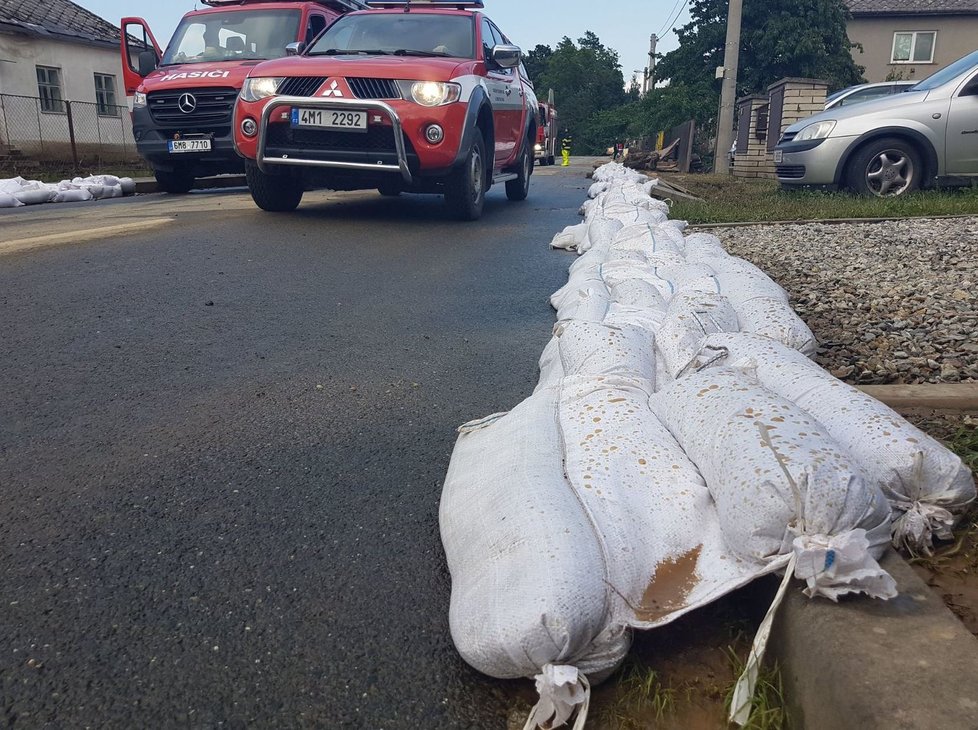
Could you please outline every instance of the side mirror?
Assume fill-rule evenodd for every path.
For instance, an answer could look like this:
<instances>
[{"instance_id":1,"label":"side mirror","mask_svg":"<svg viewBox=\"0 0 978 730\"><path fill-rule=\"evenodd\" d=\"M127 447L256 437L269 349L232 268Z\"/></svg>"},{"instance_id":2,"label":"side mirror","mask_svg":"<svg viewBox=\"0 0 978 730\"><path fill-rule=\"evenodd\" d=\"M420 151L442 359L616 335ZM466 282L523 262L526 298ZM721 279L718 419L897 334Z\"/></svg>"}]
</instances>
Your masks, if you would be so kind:
<instances>
[{"instance_id":1,"label":"side mirror","mask_svg":"<svg viewBox=\"0 0 978 730\"><path fill-rule=\"evenodd\" d=\"M156 53L153 51L144 51L139 53L138 58L138 71L140 76L146 77L158 68L158 59Z\"/></svg>"},{"instance_id":2,"label":"side mirror","mask_svg":"<svg viewBox=\"0 0 978 730\"><path fill-rule=\"evenodd\" d=\"M501 44L493 47L491 53L491 57L494 64L501 68L510 69L518 66L521 59L521 49L514 45L509 45Z\"/></svg>"},{"instance_id":3,"label":"side mirror","mask_svg":"<svg viewBox=\"0 0 978 730\"><path fill-rule=\"evenodd\" d=\"M302 54L306 49L306 42L298 41L287 44L285 48L287 56L297 56Z\"/></svg>"}]
</instances>

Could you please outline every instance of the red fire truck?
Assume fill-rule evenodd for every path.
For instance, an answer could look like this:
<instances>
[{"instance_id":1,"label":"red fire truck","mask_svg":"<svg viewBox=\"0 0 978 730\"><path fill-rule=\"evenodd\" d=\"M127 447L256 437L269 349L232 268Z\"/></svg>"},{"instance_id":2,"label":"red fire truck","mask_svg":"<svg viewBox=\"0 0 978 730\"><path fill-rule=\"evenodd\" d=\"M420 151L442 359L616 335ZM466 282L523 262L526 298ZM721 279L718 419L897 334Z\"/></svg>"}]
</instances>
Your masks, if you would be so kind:
<instances>
[{"instance_id":1,"label":"red fire truck","mask_svg":"<svg viewBox=\"0 0 978 730\"><path fill-rule=\"evenodd\" d=\"M521 51L481 12L482 0L370 0L371 11L347 13L320 35L310 47L297 49L297 55L263 63L252 70L239 95L235 113L235 144L245 161L248 184L255 202L266 211L291 211L298 206L306 189L321 188L347 190L375 188L385 195L413 192L443 194L456 217L472 221L481 215L486 191L493 184L504 183L508 199L518 201L527 198L537 136L537 100L521 60Z\"/></svg>"},{"instance_id":2,"label":"red fire truck","mask_svg":"<svg viewBox=\"0 0 978 730\"><path fill-rule=\"evenodd\" d=\"M546 103L541 102L538 106L538 116L537 139L534 149L535 160L539 161L541 166L554 165L556 157L559 156L559 143L558 138L559 134L558 117L554 102L554 93L551 89Z\"/></svg>"},{"instance_id":3,"label":"red fire truck","mask_svg":"<svg viewBox=\"0 0 978 730\"><path fill-rule=\"evenodd\" d=\"M342 13L367 7L361 0L201 0L208 7L185 14L164 53L144 19L130 16L121 21L121 46L124 81L132 112L134 137L140 154L151 164L160 187L169 193L189 192L197 177L244 171L244 162L233 150L232 118L236 97L248 73L262 61L286 56L290 44L310 42Z\"/></svg>"}]
</instances>

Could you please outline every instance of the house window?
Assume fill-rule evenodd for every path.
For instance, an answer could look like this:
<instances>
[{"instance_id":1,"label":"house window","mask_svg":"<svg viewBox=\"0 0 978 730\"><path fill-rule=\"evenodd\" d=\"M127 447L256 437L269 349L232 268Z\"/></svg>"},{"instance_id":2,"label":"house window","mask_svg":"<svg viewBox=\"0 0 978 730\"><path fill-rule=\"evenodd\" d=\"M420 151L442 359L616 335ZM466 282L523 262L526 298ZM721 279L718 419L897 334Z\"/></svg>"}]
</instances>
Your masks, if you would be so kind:
<instances>
[{"instance_id":1,"label":"house window","mask_svg":"<svg viewBox=\"0 0 978 730\"><path fill-rule=\"evenodd\" d=\"M120 114L120 109L116 102L116 77L113 75L94 73L97 107L97 111L100 116L107 116L118 117Z\"/></svg>"},{"instance_id":2,"label":"house window","mask_svg":"<svg viewBox=\"0 0 978 730\"><path fill-rule=\"evenodd\" d=\"M36 70L41 111L49 113L65 113L65 106L62 93L61 78L61 72L59 68L41 66L37 66Z\"/></svg>"},{"instance_id":3,"label":"house window","mask_svg":"<svg viewBox=\"0 0 978 730\"><path fill-rule=\"evenodd\" d=\"M894 32L891 60L891 63L933 63L934 49L936 42L936 31Z\"/></svg>"}]
</instances>

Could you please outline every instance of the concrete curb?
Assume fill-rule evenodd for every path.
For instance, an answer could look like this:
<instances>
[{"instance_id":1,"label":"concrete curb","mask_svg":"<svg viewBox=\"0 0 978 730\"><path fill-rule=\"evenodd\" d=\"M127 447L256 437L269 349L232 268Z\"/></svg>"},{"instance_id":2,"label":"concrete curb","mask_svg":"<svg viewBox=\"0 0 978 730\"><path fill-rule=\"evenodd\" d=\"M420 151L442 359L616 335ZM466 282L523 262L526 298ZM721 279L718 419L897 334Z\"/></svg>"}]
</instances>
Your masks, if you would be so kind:
<instances>
[{"instance_id":1,"label":"concrete curb","mask_svg":"<svg viewBox=\"0 0 978 730\"><path fill-rule=\"evenodd\" d=\"M951 220L978 217L978 213L969 213L967 214L905 216L900 216L876 218L843 218L821 219L804 219L769 221L753 221L718 223L689 223L689 229L702 229L706 230L724 228L732 228L762 226L797 225L818 224L828 225L851 224L875 224L900 221L935 220Z\"/></svg>"},{"instance_id":2,"label":"concrete curb","mask_svg":"<svg viewBox=\"0 0 978 730\"><path fill-rule=\"evenodd\" d=\"M198 179L194 189L199 190L222 189L226 188L243 187L247 185L246 179L244 175L223 175L221 176L202 178ZM157 182L154 178L140 178L136 180L136 194L147 194L160 192Z\"/></svg>"},{"instance_id":3,"label":"concrete curb","mask_svg":"<svg viewBox=\"0 0 978 730\"><path fill-rule=\"evenodd\" d=\"M887 602L856 598L834 604L823 599L809 600L797 586L788 593L776 619L769 648L770 656L781 665L785 697L793 728L808 730L837 730L848 727L863 730L932 730L936 728L978 728L978 639L971 634L900 556L891 551L880 563L896 580L901 595Z\"/></svg>"}]
</instances>

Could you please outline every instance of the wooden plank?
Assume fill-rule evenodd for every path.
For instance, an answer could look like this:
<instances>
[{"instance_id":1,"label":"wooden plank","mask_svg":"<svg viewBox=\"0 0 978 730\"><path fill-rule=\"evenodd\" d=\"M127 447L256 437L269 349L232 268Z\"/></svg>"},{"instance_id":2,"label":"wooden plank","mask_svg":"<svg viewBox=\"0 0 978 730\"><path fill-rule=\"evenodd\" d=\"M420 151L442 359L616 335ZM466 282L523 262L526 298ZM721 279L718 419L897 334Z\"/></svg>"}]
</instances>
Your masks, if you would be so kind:
<instances>
[{"instance_id":1,"label":"wooden plank","mask_svg":"<svg viewBox=\"0 0 978 730\"><path fill-rule=\"evenodd\" d=\"M859 386L860 390L870 395L896 410L905 409L927 409L953 411L978 412L978 383L955 383L949 384L893 385L875 385Z\"/></svg>"}]
</instances>

